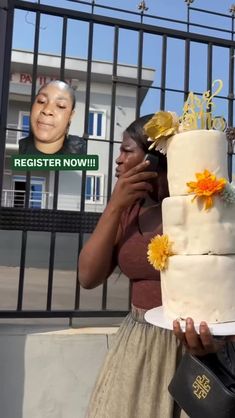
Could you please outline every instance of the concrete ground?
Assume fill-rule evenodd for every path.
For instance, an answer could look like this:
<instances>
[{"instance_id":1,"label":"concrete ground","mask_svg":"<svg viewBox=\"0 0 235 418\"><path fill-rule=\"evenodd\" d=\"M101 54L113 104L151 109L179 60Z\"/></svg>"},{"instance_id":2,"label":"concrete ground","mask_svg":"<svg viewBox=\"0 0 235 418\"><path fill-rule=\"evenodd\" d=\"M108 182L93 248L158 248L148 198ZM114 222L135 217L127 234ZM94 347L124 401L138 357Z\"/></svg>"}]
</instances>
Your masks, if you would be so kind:
<instances>
[{"instance_id":1,"label":"concrete ground","mask_svg":"<svg viewBox=\"0 0 235 418\"><path fill-rule=\"evenodd\" d=\"M23 310L46 310L48 270L41 268L25 268ZM74 299L76 283L76 271L55 270L53 278L53 287L52 310L63 310L74 309ZM12 310L16 309L17 303L19 276L19 267L8 267L0 266L0 310ZM115 271L108 280L107 309L124 310L128 310L128 303L129 281L125 276ZM90 290L81 289L80 305L80 309L91 310L100 310L102 305L102 285L97 288ZM118 318L77 318L72 321L72 326L109 326L120 324L122 317ZM41 323L68 324L68 319L56 319L1 319L0 323Z\"/></svg>"}]
</instances>

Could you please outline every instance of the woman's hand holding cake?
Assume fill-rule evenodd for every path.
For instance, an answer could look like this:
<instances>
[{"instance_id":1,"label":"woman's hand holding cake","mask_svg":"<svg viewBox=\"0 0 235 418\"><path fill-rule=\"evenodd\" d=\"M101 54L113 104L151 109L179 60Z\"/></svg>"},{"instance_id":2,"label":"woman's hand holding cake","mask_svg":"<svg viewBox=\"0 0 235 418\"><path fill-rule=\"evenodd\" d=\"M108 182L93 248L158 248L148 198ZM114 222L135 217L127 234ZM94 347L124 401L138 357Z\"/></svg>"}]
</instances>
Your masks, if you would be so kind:
<instances>
[{"instance_id":1,"label":"woman's hand holding cake","mask_svg":"<svg viewBox=\"0 0 235 418\"><path fill-rule=\"evenodd\" d=\"M190 353L198 356L202 356L210 353L214 353L218 351L225 343L225 339L220 340L213 337L206 322L202 321L199 327L199 335L194 326L194 322L192 318L186 318L186 325L185 332L182 331L180 324L178 320L173 320L173 329L174 333L179 340L183 343L186 348Z\"/></svg>"}]
</instances>

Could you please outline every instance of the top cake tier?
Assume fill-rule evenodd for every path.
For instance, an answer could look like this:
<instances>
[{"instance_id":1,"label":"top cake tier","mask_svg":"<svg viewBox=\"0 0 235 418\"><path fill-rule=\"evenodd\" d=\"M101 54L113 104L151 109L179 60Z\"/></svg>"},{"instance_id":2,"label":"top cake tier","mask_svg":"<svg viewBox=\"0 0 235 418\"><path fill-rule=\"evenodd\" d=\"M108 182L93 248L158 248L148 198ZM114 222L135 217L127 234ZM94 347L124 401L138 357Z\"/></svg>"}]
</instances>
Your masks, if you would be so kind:
<instances>
[{"instance_id":1,"label":"top cake tier","mask_svg":"<svg viewBox=\"0 0 235 418\"><path fill-rule=\"evenodd\" d=\"M215 130L191 130L171 136L168 140L167 149L168 179L169 190L170 196L185 195L187 194L187 182L195 181L195 174L202 172L206 169L215 174L217 178L223 177L228 180L227 149L227 142L225 133Z\"/></svg>"}]
</instances>

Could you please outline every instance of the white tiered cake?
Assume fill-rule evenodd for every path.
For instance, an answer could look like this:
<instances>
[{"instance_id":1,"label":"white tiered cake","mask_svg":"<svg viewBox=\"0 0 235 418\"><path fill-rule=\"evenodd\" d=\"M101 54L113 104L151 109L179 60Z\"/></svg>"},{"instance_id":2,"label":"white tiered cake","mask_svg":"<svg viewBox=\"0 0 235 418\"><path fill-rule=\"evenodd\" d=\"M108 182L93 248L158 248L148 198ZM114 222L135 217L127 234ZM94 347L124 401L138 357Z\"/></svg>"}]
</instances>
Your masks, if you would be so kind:
<instances>
[{"instance_id":1,"label":"white tiered cake","mask_svg":"<svg viewBox=\"0 0 235 418\"><path fill-rule=\"evenodd\" d=\"M203 203L198 200L192 201L192 196L187 194L187 182L195 177L196 172L202 172L207 168L217 176L227 178L227 143L225 134L221 132L212 130L196 130L174 135L169 141L167 152L168 168L168 178L170 197L164 200L162 209L163 219L163 234L167 234L172 242L173 255L169 258L167 268L161 271L162 294L164 310L167 316L173 319L191 317L197 322L203 320L211 323L216 322L235 321L235 205L226 206L219 196L215 196L213 207L209 210L204 210Z\"/></svg>"},{"instance_id":2,"label":"white tiered cake","mask_svg":"<svg viewBox=\"0 0 235 418\"><path fill-rule=\"evenodd\" d=\"M213 119L208 110L211 105L211 98L207 92L203 95L201 103L191 92L184 108L184 115L177 120L176 115L169 112L158 112L144 127L153 144L149 148L155 148L167 154L169 197L164 200L162 205L163 225L163 236L154 237L148 247L148 259L153 266L161 271L161 281L163 308L167 318L171 319L192 317L195 322L205 321L209 323L221 323L235 320L235 188L228 182L227 151L227 140L224 132L215 129L218 122L223 131L225 127L223 118L217 118ZM206 104L206 111L202 109ZM222 84L219 79L220 89ZM197 129L199 124L202 129ZM209 125L210 129L204 129Z\"/></svg>"}]
</instances>

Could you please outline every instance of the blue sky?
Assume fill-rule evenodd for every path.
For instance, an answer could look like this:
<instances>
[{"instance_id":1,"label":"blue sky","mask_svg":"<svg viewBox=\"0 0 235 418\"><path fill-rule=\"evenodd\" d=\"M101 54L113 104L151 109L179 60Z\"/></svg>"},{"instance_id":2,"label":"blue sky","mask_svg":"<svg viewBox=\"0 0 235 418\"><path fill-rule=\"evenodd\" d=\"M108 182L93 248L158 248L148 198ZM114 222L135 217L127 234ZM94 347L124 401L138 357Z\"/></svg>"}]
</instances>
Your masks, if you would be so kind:
<instances>
[{"instance_id":1,"label":"blue sky","mask_svg":"<svg viewBox=\"0 0 235 418\"><path fill-rule=\"evenodd\" d=\"M229 10L232 0L195 0L192 6L227 14L227 17L214 16L191 11L191 21L225 29L231 28L231 20ZM167 66L167 87L183 89L184 41L170 39L168 43ZM62 30L62 22L60 18L43 15L41 19L40 41L39 46L40 51L44 52L60 54ZM35 14L18 10L15 15L15 25L13 47L21 49L33 49L35 23ZM207 50L205 45L193 44L191 57L190 80L190 90L204 92L207 88L206 81L206 64ZM87 57L87 45L88 23L69 20L67 47L66 52L68 56ZM149 8L147 13L163 17L174 18L180 20L185 20L187 15L187 6L184 0L147 0L146 3ZM114 32L112 28L104 25L96 25L94 31L93 59L104 60L112 60L113 52L113 40ZM161 48L162 42L160 37L146 35L144 39L144 48L143 65L156 69L155 85L160 85ZM119 51L118 62L128 64L137 64L138 54L138 33L132 31L120 30ZM227 95L228 85L228 51L221 48L215 47L213 57L213 79L221 78L224 82L224 90L222 94ZM96 0L96 5L105 5L120 8L127 8L132 11L138 12L138 0ZM67 6L84 11L90 11L90 7L63 0L57 0L56 5L63 7ZM175 27L184 31L185 25L146 18L146 23L157 24L161 26ZM94 12L111 14L115 17L127 18L139 21L139 16L132 16L117 12L96 8ZM229 37L227 33L222 33L204 29L203 32L214 36ZM175 105L174 95L169 93L167 99L166 106ZM41 3L55 5L55 0L41 0ZM202 29L193 27L191 31L202 33Z\"/></svg>"},{"instance_id":2,"label":"blue sky","mask_svg":"<svg viewBox=\"0 0 235 418\"><path fill-rule=\"evenodd\" d=\"M144 22L152 24L157 24L160 26L166 26L183 30L186 28L183 24L168 23L160 19L161 17L182 20L186 21L187 13L187 5L184 0L145 0L149 10L146 12L160 18L156 20L146 17ZM200 8L226 14L227 17L214 16L195 11L191 11L191 21L193 22L226 29L230 28L231 22L229 10L233 0L194 0L193 7L200 9ZM32 36L28 35L33 33L34 14L30 13L26 16L26 12L18 11L16 23L17 23L15 40L15 46L19 48L22 43L26 45L32 41ZM58 47L59 37L53 36L55 27L57 27L57 33L60 19L43 16L41 27L41 33L44 33L47 42L44 41L44 49L52 48L57 49ZM137 7L139 0L96 0L97 6L104 5L121 9L126 9L138 13ZM88 5L82 5L75 2L71 2L67 0L40 0L40 3L55 6L72 8L78 10L89 12L92 8ZM131 15L116 11L111 11L96 7L95 13L100 14L104 14L125 19L140 21L139 15ZM221 35L218 31L208 30L204 30L204 33L217 36ZM203 29L194 27L192 32L202 33ZM230 35L223 33L223 37L229 37ZM22 22L25 30L22 32ZM111 42L111 39L106 39L106 42ZM91 3L91 0L86 0L87 3ZM50 41L48 44L48 36L50 36ZM27 0L30 2L38 2Z\"/></svg>"}]
</instances>

